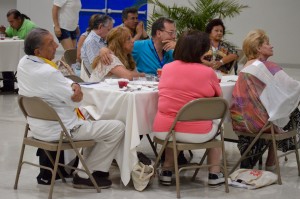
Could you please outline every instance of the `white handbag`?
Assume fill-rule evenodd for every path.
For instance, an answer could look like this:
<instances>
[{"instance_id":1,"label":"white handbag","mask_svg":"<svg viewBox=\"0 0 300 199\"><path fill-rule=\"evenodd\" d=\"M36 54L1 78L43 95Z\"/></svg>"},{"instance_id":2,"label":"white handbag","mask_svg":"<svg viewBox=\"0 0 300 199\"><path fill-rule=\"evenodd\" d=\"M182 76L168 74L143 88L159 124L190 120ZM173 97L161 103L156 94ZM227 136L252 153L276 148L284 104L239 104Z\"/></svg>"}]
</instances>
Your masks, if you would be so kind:
<instances>
[{"instance_id":1,"label":"white handbag","mask_svg":"<svg viewBox=\"0 0 300 199\"><path fill-rule=\"evenodd\" d=\"M276 182L278 177L277 176L277 175L271 172L267 171L250 169L239 169L232 173L229 177L229 185L236 187L248 189L255 189L270 185Z\"/></svg>"},{"instance_id":2,"label":"white handbag","mask_svg":"<svg viewBox=\"0 0 300 199\"><path fill-rule=\"evenodd\" d=\"M138 162L134 167L132 172L131 175L135 190L142 191L146 188L150 181L154 173L154 169L152 165L145 165L141 162Z\"/></svg>"}]
</instances>

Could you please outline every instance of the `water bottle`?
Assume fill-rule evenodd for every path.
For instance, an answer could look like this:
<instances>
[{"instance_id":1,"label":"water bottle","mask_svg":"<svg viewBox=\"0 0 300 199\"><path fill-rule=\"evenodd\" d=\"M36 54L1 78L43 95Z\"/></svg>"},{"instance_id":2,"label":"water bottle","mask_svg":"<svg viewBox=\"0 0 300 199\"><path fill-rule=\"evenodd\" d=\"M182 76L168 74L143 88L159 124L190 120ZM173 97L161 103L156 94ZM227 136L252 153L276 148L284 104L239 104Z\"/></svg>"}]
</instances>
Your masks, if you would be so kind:
<instances>
[{"instance_id":1,"label":"water bottle","mask_svg":"<svg viewBox=\"0 0 300 199\"><path fill-rule=\"evenodd\" d=\"M80 76L81 70L81 64L78 62L75 63L71 65L71 66L74 72L77 76Z\"/></svg>"}]
</instances>

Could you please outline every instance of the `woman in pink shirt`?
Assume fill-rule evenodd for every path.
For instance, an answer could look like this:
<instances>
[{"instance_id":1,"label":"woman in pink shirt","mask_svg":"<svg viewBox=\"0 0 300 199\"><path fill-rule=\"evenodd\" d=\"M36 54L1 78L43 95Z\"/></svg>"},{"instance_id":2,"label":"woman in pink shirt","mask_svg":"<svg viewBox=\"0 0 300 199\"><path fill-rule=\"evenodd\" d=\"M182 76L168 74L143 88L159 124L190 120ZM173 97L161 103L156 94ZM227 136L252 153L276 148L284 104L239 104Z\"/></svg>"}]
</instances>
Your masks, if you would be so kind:
<instances>
[{"instance_id":1,"label":"woman in pink shirt","mask_svg":"<svg viewBox=\"0 0 300 199\"><path fill-rule=\"evenodd\" d=\"M154 121L153 128L156 137L163 139L165 138L178 111L188 102L199 98L207 98L220 96L222 95L220 86L216 75L213 69L202 64L203 55L210 49L210 42L208 34L194 30L185 32L179 39L174 50L174 61L164 66L162 70L162 73L159 84L159 91L158 110ZM200 143L205 142L213 138L216 134L218 123L220 121L203 121L199 122L178 122L175 128L176 132L176 139L179 141L195 143ZM174 165L173 151L169 148L165 150L165 159L162 171L159 178L162 185L171 185L172 173L170 170ZM208 184L214 186L224 183L224 178L219 166L214 166L209 168L209 177ZM220 160L221 150L216 148L209 150L208 157L209 164L218 164Z\"/></svg>"}]
</instances>

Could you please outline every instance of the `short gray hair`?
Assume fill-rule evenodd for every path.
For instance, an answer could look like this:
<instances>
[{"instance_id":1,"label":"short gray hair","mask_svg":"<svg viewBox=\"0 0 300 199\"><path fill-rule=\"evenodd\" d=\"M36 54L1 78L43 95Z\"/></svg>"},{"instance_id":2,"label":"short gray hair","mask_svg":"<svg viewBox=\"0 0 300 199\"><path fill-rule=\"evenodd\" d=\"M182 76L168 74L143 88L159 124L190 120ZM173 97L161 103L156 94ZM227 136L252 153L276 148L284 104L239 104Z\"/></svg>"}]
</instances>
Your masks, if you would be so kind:
<instances>
[{"instance_id":1,"label":"short gray hair","mask_svg":"<svg viewBox=\"0 0 300 199\"><path fill-rule=\"evenodd\" d=\"M35 55L34 52L34 50L39 48L43 43L43 39L45 36L50 34L50 32L48 30L40 28L36 28L29 32L29 33L26 37L24 43L24 50L25 54L30 55Z\"/></svg>"},{"instance_id":2,"label":"short gray hair","mask_svg":"<svg viewBox=\"0 0 300 199\"><path fill-rule=\"evenodd\" d=\"M98 29L98 26L101 24L103 24L103 26L107 27L111 21L113 23L115 22L113 18L107 15L98 15L94 18L93 29Z\"/></svg>"}]
</instances>

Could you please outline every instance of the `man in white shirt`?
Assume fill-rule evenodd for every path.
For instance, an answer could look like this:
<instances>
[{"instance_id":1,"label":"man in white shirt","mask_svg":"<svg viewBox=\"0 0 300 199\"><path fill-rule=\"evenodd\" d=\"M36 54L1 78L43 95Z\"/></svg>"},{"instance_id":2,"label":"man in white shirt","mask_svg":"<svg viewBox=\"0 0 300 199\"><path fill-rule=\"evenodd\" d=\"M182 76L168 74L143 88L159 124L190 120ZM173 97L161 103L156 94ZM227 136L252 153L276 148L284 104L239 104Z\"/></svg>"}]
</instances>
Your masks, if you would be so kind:
<instances>
[{"instance_id":1,"label":"man in white shirt","mask_svg":"<svg viewBox=\"0 0 300 199\"><path fill-rule=\"evenodd\" d=\"M78 140L93 139L97 142L95 146L84 150L84 157L87 164L100 188L106 188L110 187L112 183L108 178L108 171L115 156L119 149L120 144L123 140L124 132L124 124L117 120L93 121L79 119L76 113L76 108L79 107L83 94L79 85L64 77L61 72L56 69L56 65L51 61L54 57L56 50L58 46L53 37L47 30L37 28L30 32L26 38L24 44L24 50L26 55L20 60L17 71L19 94L26 96L36 96L41 98L46 101L49 105L55 109L64 124L69 131L74 140ZM61 128L57 122L51 122L31 118L27 118L32 133L35 138L48 141L57 140L59 139ZM94 187L89 179L85 177L83 172L78 172L73 179L73 186L76 188L89 188ZM78 166L82 169L82 164Z\"/></svg>"},{"instance_id":2,"label":"man in white shirt","mask_svg":"<svg viewBox=\"0 0 300 199\"><path fill-rule=\"evenodd\" d=\"M113 27L114 21L110 16L106 15L99 15L95 17L93 24L93 29L85 40L83 45L81 49L81 58L89 72L92 73L92 68L91 66L95 58L95 57L99 55L99 51L102 47L106 47L107 45L106 41L106 37L108 33Z\"/></svg>"}]
</instances>

